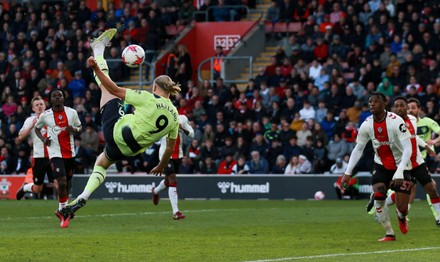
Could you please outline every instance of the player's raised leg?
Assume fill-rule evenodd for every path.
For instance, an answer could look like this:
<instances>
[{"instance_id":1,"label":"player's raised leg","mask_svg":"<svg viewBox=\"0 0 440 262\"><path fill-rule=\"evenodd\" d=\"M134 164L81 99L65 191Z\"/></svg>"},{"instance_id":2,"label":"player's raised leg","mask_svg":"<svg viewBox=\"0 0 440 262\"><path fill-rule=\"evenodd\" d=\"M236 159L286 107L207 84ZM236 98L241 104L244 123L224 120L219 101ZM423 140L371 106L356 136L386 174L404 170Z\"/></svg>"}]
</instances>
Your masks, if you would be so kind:
<instances>
[{"instance_id":1,"label":"player's raised leg","mask_svg":"<svg viewBox=\"0 0 440 262\"><path fill-rule=\"evenodd\" d=\"M112 38L113 38L117 31L117 30L113 28L107 30L101 34L98 38L94 39L91 45L94 57L99 67L105 75L109 77L108 71L109 72L107 64L104 58L104 54L105 48L110 42ZM100 80L95 75L95 80L100 88L102 93L101 95L100 106L102 107L109 101L117 97L109 93L107 89L101 86Z\"/></svg>"}]
</instances>

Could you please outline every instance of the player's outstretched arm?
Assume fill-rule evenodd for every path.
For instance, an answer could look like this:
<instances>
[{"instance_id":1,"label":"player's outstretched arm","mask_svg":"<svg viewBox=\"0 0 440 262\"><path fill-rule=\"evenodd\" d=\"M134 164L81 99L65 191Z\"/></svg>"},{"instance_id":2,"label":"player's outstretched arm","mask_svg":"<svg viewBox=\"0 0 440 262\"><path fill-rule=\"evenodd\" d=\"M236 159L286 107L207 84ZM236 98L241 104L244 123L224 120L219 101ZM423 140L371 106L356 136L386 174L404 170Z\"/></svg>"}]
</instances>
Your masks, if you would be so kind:
<instances>
[{"instance_id":1,"label":"player's outstretched arm","mask_svg":"<svg viewBox=\"0 0 440 262\"><path fill-rule=\"evenodd\" d=\"M101 85L110 93L122 99L123 100L125 100L126 90L125 88L122 88L118 86L108 77L107 77L99 67L94 57L89 57L87 61L88 66L93 69L96 75L101 82Z\"/></svg>"},{"instance_id":2,"label":"player's outstretched arm","mask_svg":"<svg viewBox=\"0 0 440 262\"><path fill-rule=\"evenodd\" d=\"M350 181L352 174L353 170L359 161L362 156L363 151L365 147L365 145L363 144L361 144L357 143L350 156L348 164L343 176L341 182L342 187L346 187L344 186Z\"/></svg>"},{"instance_id":3,"label":"player's outstretched arm","mask_svg":"<svg viewBox=\"0 0 440 262\"><path fill-rule=\"evenodd\" d=\"M21 142L29 136L33 129L37 121L37 118L34 118L31 125L27 128L23 128L19 131L18 138L18 142Z\"/></svg>"},{"instance_id":4,"label":"player's outstretched arm","mask_svg":"<svg viewBox=\"0 0 440 262\"><path fill-rule=\"evenodd\" d=\"M162 175L163 171L163 170L168 163L174 149L176 141L176 139L167 138L166 144L166 148L158 165L151 170L150 173L151 174L158 175Z\"/></svg>"},{"instance_id":5,"label":"player's outstretched arm","mask_svg":"<svg viewBox=\"0 0 440 262\"><path fill-rule=\"evenodd\" d=\"M416 137L417 143L418 146L423 148L427 150L428 155L432 157L435 157L436 155L435 151L432 150L430 146L417 135Z\"/></svg>"},{"instance_id":6,"label":"player's outstretched arm","mask_svg":"<svg viewBox=\"0 0 440 262\"><path fill-rule=\"evenodd\" d=\"M401 142L403 149L401 160L393 177L394 183L393 183L395 187L400 187L403 182L404 177L403 172L409 163L412 152L412 148L410 138L405 138L407 139L401 140Z\"/></svg>"}]
</instances>

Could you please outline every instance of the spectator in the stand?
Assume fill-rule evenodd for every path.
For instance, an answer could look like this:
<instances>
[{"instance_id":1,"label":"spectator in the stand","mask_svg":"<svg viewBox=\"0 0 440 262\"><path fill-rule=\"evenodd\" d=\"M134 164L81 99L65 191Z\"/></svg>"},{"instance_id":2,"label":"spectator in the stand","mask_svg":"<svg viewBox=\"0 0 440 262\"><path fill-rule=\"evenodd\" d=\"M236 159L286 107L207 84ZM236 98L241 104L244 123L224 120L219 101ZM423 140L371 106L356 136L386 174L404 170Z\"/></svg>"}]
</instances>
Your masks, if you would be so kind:
<instances>
[{"instance_id":1,"label":"spectator in the stand","mask_svg":"<svg viewBox=\"0 0 440 262\"><path fill-rule=\"evenodd\" d=\"M300 118L300 114L299 113L295 113L294 119L292 121L290 125L290 128L296 132L298 132L300 129L301 131L302 125L305 121L305 120Z\"/></svg>"},{"instance_id":2,"label":"spectator in the stand","mask_svg":"<svg viewBox=\"0 0 440 262\"><path fill-rule=\"evenodd\" d=\"M82 77L82 73L79 69L75 72L75 76L73 80L69 83L67 89L68 87L69 92L72 94L73 98L78 97L84 97L85 95L86 85L85 81Z\"/></svg>"},{"instance_id":3,"label":"spectator in the stand","mask_svg":"<svg viewBox=\"0 0 440 262\"><path fill-rule=\"evenodd\" d=\"M199 140L195 139L192 139L191 143L188 147L186 151L185 155L189 157L193 163L198 163L201 156L201 151L199 143Z\"/></svg>"},{"instance_id":4,"label":"spectator in the stand","mask_svg":"<svg viewBox=\"0 0 440 262\"><path fill-rule=\"evenodd\" d=\"M307 120L316 118L315 117L315 112L314 108L313 108L308 100L305 100L303 104L304 105L302 109L299 112L301 119Z\"/></svg>"},{"instance_id":5,"label":"spectator in the stand","mask_svg":"<svg viewBox=\"0 0 440 262\"><path fill-rule=\"evenodd\" d=\"M228 153L223 161L220 162L217 173L220 174L232 174L232 170L236 162L233 158L232 154L230 153Z\"/></svg>"},{"instance_id":6,"label":"spectator in the stand","mask_svg":"<svg viewBox=\"0 0 440 262\"><path fill-rule=\"evenodd\" d=\"M213 141L209 140L207 140L202 147L200 151L200 160L203 161L208 157L214 160L219 159L219 153L217 148L213 146Z\"/></svg>"},{"instance_id":7,"label":"spectator in the stand","mask_svg":"<svg viewBox=\"0 0 440 262\"><path fill-rule=\"evenodd\" d=\"M321 124L317 122L317 123L314 124L312 132L312 137L315 143L316 144L318 140L322 141L325 145L327 145L329 140L328 134L323 130Z\"/></svg>"},{"instance_id":8,"label":"spectator in the stand","mask_svg":"<svg viewBox=\"0 0 440 262\"><path fill-rule=\"evenodd\" d=\"M356 125L359 121L360 115L362 111L361 102L360 100L356 100L353 106L348 108L347 111L347 115L348 119L350 122L354 122Z\"/></svg>"},{"instance_id":9,"label":"spectator in the stand","mask_svg":"<svg viewBox=\"0 0 440 262\"><path fill-rule=\"evenodd\" d=\"M225 0L218 0L218 5L213 9L213 13L214 21L218 22L231 21L235 21L237 15L237 11L228 7L225 7Z\"/></svg>"},{"instance_id":10,"label":"spectator in the stand","mask_svg":"<svg viewBox=\"0 0 440 262\"><path fill-rule=\"evenodd\" d=\"M335 125L336 125L336 122L334 118L334 114L333 111L329 110L331 111L327 111L326 117L321 121L321 124L322 128L327 134L329 138L333 138Z\"/></svg>"},{"instance_id":11,"label":"spectator in the stand","mask_svg":"<svg viewBox=\"0 0 440 262\"><path fill-rule=\"evenodd\" d=\"M320 71L319 77L318 75L314 80L314 85L318 87L319 91L323 91L324 89L324 85L330 81L330 77L327 73L326 69L324 68L323 67Z\"/></svg>"},{"instance_id":12,"label":"spectator in the stand","mask_svg":"<svg viewBox=\"0 0 440 262\"><path fill-rule=\"evenodd\" d=\"M280 139L274 139L270 145L270 146L267 151L267 159L269 163L269 168L271 171L273 167L274 167L277 156L282 154L283 153L283 149L282 145L279 140Z\"/></svg>"},{"instance_id":13,"label":"spectator in the stand","mask_svg":"<svg viewBox=\"0 0 440 262\"><path fill-rule=\"evenodd\" d=\"M341 158L337 158L335 164L332 165L330 169L330 173L333 174L344 174L345 170L347 166L347 163Z\"/></svg>"},{"instance_id":14,"label":"spectator in the stand","mask_svg":"<svg viewBox=\"0 0 440 262\"><path fill-rule=\"evenodd\" d=\"M346 113L346 109L343 109L339 114L338 118L336 122L334 130L335 130L335 133L337 133L341 136L344 131L345 131L347 123L348 123L348 119Z\"/></svg>"},{"instance_id":15,"label":"spectator in the stand","mask_svg":"<svg viewBox=\"0 0 440 262\"><path fill-rule=\"evenodd\" d=\"M256 151L260 153L258 154L262 157L266 157L268 146L268 145L264 139L263 134L260 132L259 132L255 134L255 137L252 142L249 149L251 152Z\"/></svg>"},{"instance_id":16,"label":"spectator in the stand","mask_svg":"<svg viewBox=\"0 0 440 262\"><path fill-rule=\"evenodd\" d=\"M298 174L299 160L298 155L294 155L289 158L290 160L285 169L284 175L293 175Z\"/></svg>"},{"instance_id":17,"label":"spectator in the stand","mask_svg":"<svg viewBox=\"0 0 440 262\"><path fill-rule=\"evenodd\" d=\"M236 147L237 148L236 152L234 156L234 159L239 159L237 158L241 155L245 156L249 156L249 147L246 140L243 136L239 135L237 138L237 142Z\"/></svg>"},{"instance_id":18,"label":"spectator in the stand","mask_svg":"<svg viewBox=\"0 0 440 262\"><path fill-rule=\"evenodd\" d=\"M192 75L192 70L191 57L186 46L183 44L179 44L177 48L177 58L178 58L177 62L177 66L181 66L183 63L185 70L185 75L187 79L190 79Z\"/></svg>"},{"instance_id":19,"label":"spectator in the stand","mask_svg":"<svg viewBox=\"0 0 440 262\"><path fill-rule=\"evenodd\" d=\"M295 7L292 1L288 0L283 0L283 1L280 5L280 15L279 20L282 22L291 22L293 18L293 14L295 9Z\"/></svg>"},{"instance_id":20,"label":"spectator in the stand","mask_svg":"<svg viewBox=\"0 0 440 262\"><path fill-rule=\"evenodd\" d=\"M297 142L298 146L302 147L306 145L307 137L312 136L312 133L309 128L309 124L306 122L305 121L302 125L302 126L301 130L297 131L296 135L298 139Z\"/></svg>"},{"instance_id":21,"label":"spectator in the stand","mask_svg":"<svg viewBox=\"0 0 440 262\"><path fill-rule=\"evenodd\" d=\"M237 148L233 142L233 140L231 136L227 136L225 139L224 144L225 145L221 147L219 151L221 159L222 158L226 158L227 155L231 155L232 156L237 152Z\"/></svg>"},{"instance_id":22,"label":"spectator in the stand","mask_svg":"<svg viewBox=\"0 0 440 262\"><path fill-rule=\"evenodd\" d=\"M59 61L56 66L56 67L52 72L52 78L57 79L55 78L60 78L60 73L62 73L62 76L65 77L68 82L69 82L72 80L72 76L71 72L67 70L67 69L62 61Z\"/></svg>"},{"instance_id":23,"label":"spectator in the stand","mask_svg":"<svg viewBox=\"0 0 440 262\"><path fill-rule=\"evenodd\" d=\"M383 93L385 95L389 97L392 97L394 93L394 89L390 82L390 80L386 77L385 76L382 80L382 82L378 85L377 92Z\"/></svg>"},{"instance_id":24,"label":"spectator in the stand","mask_svg":"<svg viewBox=\"0 0 440 262\"><path fill-rule=\"evenodd\" d=\"M347 144L348 152L351 152L354 148L357 135L357 130L354 122L348 122L345 129L342 133L342 139L345 140L346 144Z\"/></svg>"},{"instance_id":25,"label":"spectator in the stand","mask_svg":"<svg viewBox=\"0 0 440 262\"><path fill-rule=\"evenodd\" d=\"M243 155L239 155L238 158L237 162L233 165L231 173L233 175L242 175L249 174L250 170L250 169L246 162L246 157Z\"/></svg>"},{"instance_id":26,"label":"spectator in the stand","mask_svg":"<svg viewBox=\"0 0 440 262\"><path fill-rule=\"evenodd\" d=\"M195 170L196 170L191 160L192 159L187 156L183 156L181 165L179 167L179 171L178 169L179 174L194 174Z\"/></svg>"},{"instance_id":27,"label":"spectator in the stand","mask_svg":"<svg viewBox=\"0 0 440 262\"><path fill-rule=\"evenodd\" d=\"M89 163L94 163L94 159L96 158L98 152L99 142L98 133L94 130L92 125L88 124L85 129L80 135L81 139L81 145L86 151L89 159Z\"/></svg>"},{"instance_id":28,"label":"spectator in the stand","mask_svg":"<svg viewBox=\"0 0 440 262\"><path fill-rule=\"evenodd\" d=\"M286 158L286 159L290 159L292 156L301 154L302 150L302 149L297 143L297 138L296 136L292 136L289 140L289 143L286 145L284 145L283 154Z\"/></svg>"},{"instance_id":29,"label":"spectator in the stand","mask_svg":"<svg viewBox=\"0 0 440 262\"><path fill-rule=\"evenodd\" d=\"M218 169L216 164L212 157L208 157L202 162L200 170L201 174L217 174Z\"/></svg>"},{"instance_id":30,"label":"spectator in the stand","mask_svg":"<svg viewBox=\"0 0 440 262\"><path fill-rule=\"evenodd\" d=\"M272 168L271 171L272 174L283 174L285 173L286 165L287 164L286 159L284 156L284 155L281 154L276 157L275 164Z\"/></svg>"},{"instance_id":31,"label":"spectator in the stand","mask_svg":"<svg viewBox=\"0 0 440 262\"><path fill-rule=\"evenodd\" d=\"M269 172L269 165L267 161L264 157L260 156L260 153L257 151L252 151L251 154L251 159L248 164L250 169L250 174L268 174Z\"/></svg>"},{"instance_id":32,"label":"spectator in the stand","mask_svg":"<svg viewBox=\"0 0 440 262\"><path fill-rule=\"evenodd\" d=\"M280 16L280 9L277 2L276 0L272 1L270 6L267 10L265 20L272 23L272 32L273 34L275 24L278 22L279 22Z\"/></svg>"},{"instance_id":33,"label":"spectator in the stand","mask_svg":"<svg viewBox=\"0 0 440 262\"><path fill-rule=\"evenodd\" d=\"M326 105L328 109L333 111L336 113L338 113L341 108L341 105L343 97L339 91L339 88L337 84L332 84L331 86L330 93L326 95L324 99L325 99Z\"/></svg>"},{"instance_id":34,"label":"spectator in the stand","mask_svg":"<svg viewBox=\"0 0 440 262\"><path fill-rule=\"evenodd\" d=\"M348 85L352 88L353 92L353 94L358 98L356 99L361 99L366 96L366 91L364 87L357 79L353 79L353 82Z\"/></svg>"},{"instance_id":35,"label":"spectator in the stand","mask_svg":"<svg viewBox=\"0 0 440 262\"><path fill-rule=\"evenodd\" d=\"M189 0L183 0L182 6L179 9L178 18L180 19L177 21L177 25L186 25L190 23L193 18L194 9L191 1Z\"/></svg>"},{"instance_id":36,"label":"spectator in the stand","mask_svg":"<svg viewBox=\"0 0 440 262\"><path fill-rule=\"evenodd\" d=\"M340 157L342 158L347 153L347 146L345 141L341 139L341 138L339 134L335 133L333 140L331 140L328 146L328 153L327 157L330 161L334 161L337 159L336 158Z\"/></svg>"},{"instance_id":37,"label":"spectator in the stand","mask_svg":"<svg viewBox=\"0 0 440 262\"><path fill-rule=\"evenodd\" d=\"M278 128L278 126L276 122L272 122L271 124L270 122L270 128L265 131L263 136L265 140L270 146L272 142L276 140L279 140L280 136L280 132Z\"/></svg>"},{"instance_id":38,"label":"spectator in the stand","mask_svg":"<svg viewBox=\"0 0 440 262\"><path fill-rule=\"evenodd\" d=\"M310 162L307 158L307 157L303 155L299 155L298 160L299 164L297 170L298 174L307 174L312 172L312 166Z\"/></svg>"},{"instance_id":39,"label":"spectator in the stand","mask_svg":"<svg viewBox=\"0 0 440 262\"><path fill-rule=\"evenodd\" d=\"M313 79L314 80L321 74L322 66L317 60L313 60L313 61L310 67L309 66L309 70L308 74L309 78Z\"/></svg>"},{"instance_id":40,"label":"spectator in the stand","mask_svg":"<svg viewBox=\"0 0 440 262\"><path fill-rule=\"evenodd\" d=\"M17 111L17 107L18 107L17 103L14 101L14 97L11 95L9 95L6 100L6 101L2 106L2 111L5 116L8 117L10 116Z\"/></svg>"},{"instance_id":41,"label":"spectator in the stand","mask_svg":"<svg viewBox=\"0 0 440 262\"><path fill-rule=\"evenodd\" d=\"M316 44L316 46L314 50L314 54L316 58L319 62L325 62L328 56L328 45L325 43L323 38L322 37L318 37Z\"/></svg>"}]
</instances>

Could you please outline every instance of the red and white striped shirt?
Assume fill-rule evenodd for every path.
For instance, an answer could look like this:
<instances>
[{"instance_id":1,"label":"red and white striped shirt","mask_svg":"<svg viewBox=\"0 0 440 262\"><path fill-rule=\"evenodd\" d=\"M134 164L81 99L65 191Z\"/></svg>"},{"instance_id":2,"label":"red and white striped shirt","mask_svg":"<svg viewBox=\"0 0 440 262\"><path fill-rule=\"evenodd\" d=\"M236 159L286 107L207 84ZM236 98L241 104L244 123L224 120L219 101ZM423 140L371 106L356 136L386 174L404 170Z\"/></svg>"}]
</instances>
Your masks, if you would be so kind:
<instances>
[{"instance_id":1,"label":"red and white striped shirt","mask_svg":"<svg viewBox=\"0 0 440 262\"><path fill-rule=\"evenodd\" d=\"M67 130L67 126L72 126L77 128L81 126L81 123L78 116L77 112L73 109L69 107L64 107L64 111L55 112L51 109L47 110L41 114L35 126L40 129L45 126L47 126L47 134L50 138L51 142L50 146L48 147L49 157L51 159L56 157L63 158L71 158L75 157L75 151L73 134L70 134Z\"/></svg>"},{"instance_id":2,"label":"red and white striped shirt","mask_svg":"<svg viewBox=\"0 0 440 262\"><path fill-rule=\"evenodd\" d=\"M408 132L405 122L401 117L391 112L387 112L385 120L378 122L374 121L373 117L371 116L364 121L361 126L357 138L356 143L364 145L371 139L375 153L374 160L377 164L383 165L388 170L396 170L401 160L403 149L400 141L410 138L410 132Z\"/></svg>"},{"instance_id":3,"label":"red and white striped shirt","mask_svg":"<svg viewBox=\"0 0 440 262\"><path fill-rule=\"evenodd\" d=\"M179 132L172 155L171 155L170 159L180 159L184 156L183 150L183 146L182 135L183 131L180 127ZM179 125L184 129L189 132L188 136L192 138L194 135L194 131L192 127L190 125L187 117L183 115L179 115ZM162 137L161 142L160 140L161 144L159 150L159 159L161 159L166 148L166 137Z\"/></svg>"},{"instance_id":4,"label":"red and white striped shirt","mask_svg":"<svg viewBox=\"0 0 440 262\"><path fill-rule=\"evenodd\" d=\"M37 136L35 132L35 128L32 128L32 130L30 133L31 138L33 142L33 157L36 158L45 158L49 157L47 148L44 144ZM28 129L32 126L35 119L38 118L36 115L32 115L26 119L20 131L21 132L26 129ZM47 138L47 128L45 125L41 130L42 135Z\"/></svg>"},{"instance_id":5,"label":"red and white striped shirt","mask_svg":"<svg viewBox=\"0 0 440 262\"><path fill-rule=\"evenodd\" d=\"M408 115L408 118L404 120L406 127L410 134L410 138L412 150L412 152L410 160L407 166L411 169L415 168L424 163L424 160L418 146L417 141L417 118L411 115Z\"/></svg>"}]
</instances>

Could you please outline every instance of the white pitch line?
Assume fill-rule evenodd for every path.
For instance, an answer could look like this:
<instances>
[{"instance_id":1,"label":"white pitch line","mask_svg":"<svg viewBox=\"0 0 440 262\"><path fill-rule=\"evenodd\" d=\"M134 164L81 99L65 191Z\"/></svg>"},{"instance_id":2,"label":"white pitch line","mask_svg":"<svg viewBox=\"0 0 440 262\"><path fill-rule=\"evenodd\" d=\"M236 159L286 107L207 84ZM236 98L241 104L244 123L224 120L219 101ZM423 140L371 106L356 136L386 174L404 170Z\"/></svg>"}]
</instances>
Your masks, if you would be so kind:
<instances>
[{"instance_id":1,"label":"white pitch line","mask_svg":"<svg viewBox=\"0 0 440 262\"><path fill-rule=\"evenodd\" d=\"M171 212L169 211L162 211L160 212L150 212L128 213L114 213L106 214L84 215L78 215L78 217L90 218L91 217L114 217L125 216L144 215L148 215L167 214ZM34 220L47 219L51 219L55 216L35 216L31 217L0 217L0 221L15 220L29 220L27 219ZM207 212L228 211L241 211L245 209L205 209L203 210L186 210L183 212L188 213L203 213Z\"/></svg>"},{"instance_id":2,"label":"white pitch line","mask_svg":"<svg viewBox=\"0 0 440 262\"><path fill-rule=\"evenodd\" d=\"M422 251L427 250L440 249L440 247L427 247L423 248L406 249L394 250L385 250L381 251L363 252L350 253L328 254L310 256L290 257L283 258L269 259L258 260L244 261L247 262L266 262L287 261L292 260L309 259L322 258L335 257L364 255L377 254L394 253L407 252Z\"/></svg>"}]
</instances>

